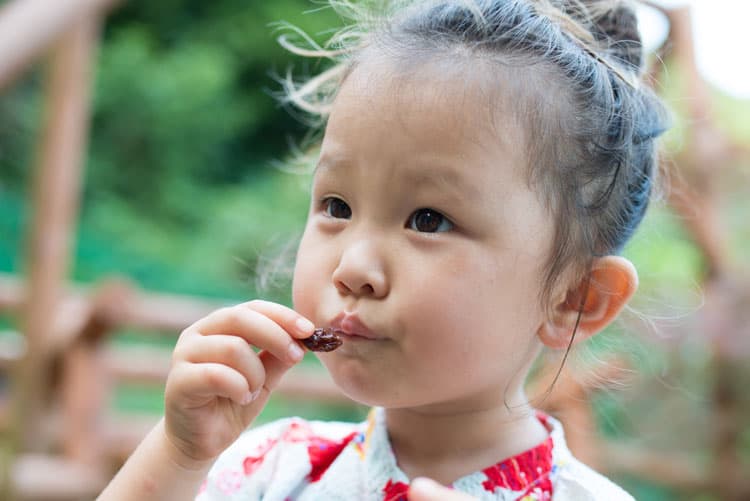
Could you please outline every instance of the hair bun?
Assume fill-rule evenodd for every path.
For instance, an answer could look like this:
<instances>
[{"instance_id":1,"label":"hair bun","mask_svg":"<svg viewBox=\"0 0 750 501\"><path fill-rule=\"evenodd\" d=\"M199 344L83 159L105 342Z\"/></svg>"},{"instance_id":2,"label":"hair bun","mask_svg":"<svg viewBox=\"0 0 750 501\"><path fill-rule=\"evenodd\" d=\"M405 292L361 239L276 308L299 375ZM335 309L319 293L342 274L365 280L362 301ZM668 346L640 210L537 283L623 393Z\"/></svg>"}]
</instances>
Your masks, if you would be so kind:
<instances>
[{"instance_id":1,"label":"hair bun","mask_svg":"<svg viewBox=\"0 0 750 501\"><path fill-rule=\"evenodd\" d=\"M643 56L641 39L639 31L637 18L634 10L623 2L599 1L587 1L592 17L592 33L596 40L604 43L608 55L617 62L636 73L640 72L643 62Z\"/></svg>"}]
</instances>

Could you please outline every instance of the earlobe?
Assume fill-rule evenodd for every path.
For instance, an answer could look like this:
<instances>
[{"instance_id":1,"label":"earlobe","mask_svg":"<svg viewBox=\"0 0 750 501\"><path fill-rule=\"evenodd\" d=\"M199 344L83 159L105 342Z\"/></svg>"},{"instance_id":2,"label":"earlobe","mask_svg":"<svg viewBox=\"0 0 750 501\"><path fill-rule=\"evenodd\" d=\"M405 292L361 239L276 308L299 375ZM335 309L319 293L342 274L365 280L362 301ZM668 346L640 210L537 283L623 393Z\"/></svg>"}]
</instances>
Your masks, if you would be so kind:
<instances>
[{"instance_id":1,"label":"earlobe","mask_svg":"<svg viewBox=\"0 0 750 501\"><path fill-rule=\"evenodd\" d=\"M636 291L638 283L637 273L631 262L621 256L606 256L594 260L589 276L570 289L562 300L554 306L552 318L547 319L539 328L538 335L543 344L554 349L567 348L575 331L575 343L582 341L601 331L615 319Z\"/></svg>"}]
</instances>

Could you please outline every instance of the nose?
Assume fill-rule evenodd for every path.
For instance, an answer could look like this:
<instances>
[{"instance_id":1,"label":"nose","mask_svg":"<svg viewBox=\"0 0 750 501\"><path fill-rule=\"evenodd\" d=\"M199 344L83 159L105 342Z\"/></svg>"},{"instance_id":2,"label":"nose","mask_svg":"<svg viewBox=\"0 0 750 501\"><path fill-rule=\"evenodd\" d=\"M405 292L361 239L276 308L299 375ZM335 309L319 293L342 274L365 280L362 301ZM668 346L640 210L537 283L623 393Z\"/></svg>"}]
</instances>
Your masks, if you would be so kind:
<instances>
[{"instance_id":1,"label":"nose","mask_svg":"<svg viewBox=\"0 0 750 501\"><path fill-rule=\"evenodd\" d=\"M338 264L332 276L333 283L341 294L362 297L382 298L388 295L389 286L386 276L383 260L375 243L368 240L360 240L346 247L342 254Z\"/></svg>"}]
</instances>

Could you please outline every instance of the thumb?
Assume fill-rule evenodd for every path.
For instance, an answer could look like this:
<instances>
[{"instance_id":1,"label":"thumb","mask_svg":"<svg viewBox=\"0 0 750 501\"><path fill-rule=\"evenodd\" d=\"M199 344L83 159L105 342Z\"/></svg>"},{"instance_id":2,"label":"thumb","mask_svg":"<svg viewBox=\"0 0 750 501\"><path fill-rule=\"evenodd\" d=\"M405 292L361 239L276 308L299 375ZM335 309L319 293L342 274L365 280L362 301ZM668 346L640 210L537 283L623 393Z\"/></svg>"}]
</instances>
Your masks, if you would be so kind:
<instances>
[{"instance_id":1,"label":"thumb","mask_svg":"<svg viewBox=\"0 0 750 501\"><path fill-rule=\"evenodd\" d=\"M443 486L432 480L423 477L414 479L411 484L408 493L408 499L411 501L476 501L476 499L468 495Z\"/></svg>"}]
</instances>

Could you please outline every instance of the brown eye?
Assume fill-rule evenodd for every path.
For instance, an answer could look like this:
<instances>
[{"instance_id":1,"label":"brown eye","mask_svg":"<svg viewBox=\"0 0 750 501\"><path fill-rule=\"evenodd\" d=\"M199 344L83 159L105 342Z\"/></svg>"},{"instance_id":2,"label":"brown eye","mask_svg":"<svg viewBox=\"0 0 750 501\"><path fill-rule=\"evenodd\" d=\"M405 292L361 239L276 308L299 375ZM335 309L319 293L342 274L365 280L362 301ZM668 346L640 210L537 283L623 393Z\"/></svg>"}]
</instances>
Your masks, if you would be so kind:
<instances>
[{"instance_id":1,"label":"brown eye","mask_svg":"<svg viewBox=\"0 0 750 501\"><path fill-rule=\"evenodd\" d=\"M323 204L324 210L327 215L333 218L342 219L350 219L352 214L351 209L346 202L334 197L324 199Z\"/></svg>"},{"instance_id":2,"label":"brown eye","mask_svg":"<svg viewBox=\"0 0 750 501\"><path fill-rule=\"evenodd\" d=\"M407 227L418 232L430 233L443 232L451 230L454 224L441 213L432 209L426 208L424 209L420 209L412 213L407 223Z\"/></svg>"}]
</instances>

